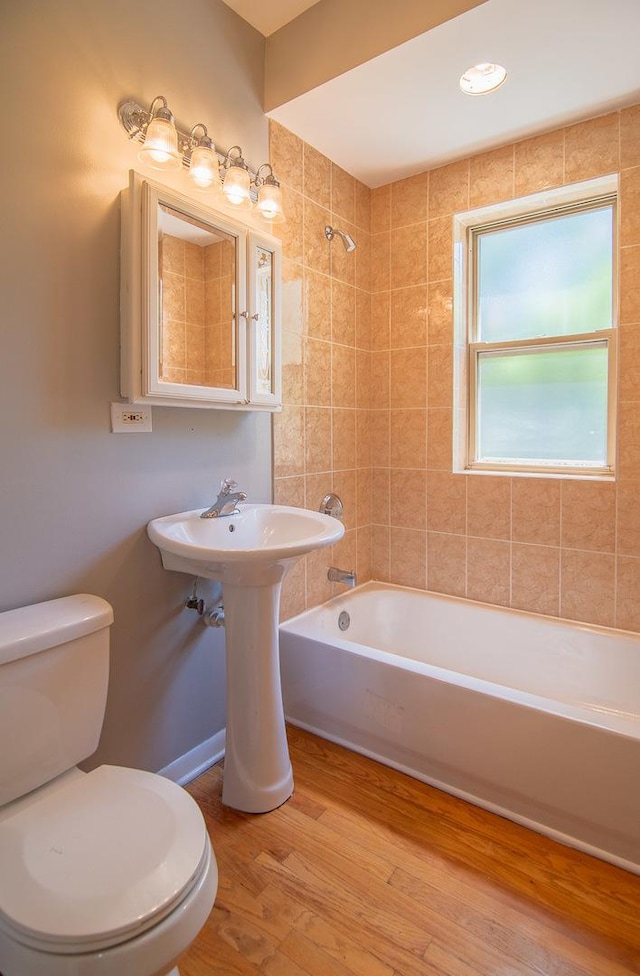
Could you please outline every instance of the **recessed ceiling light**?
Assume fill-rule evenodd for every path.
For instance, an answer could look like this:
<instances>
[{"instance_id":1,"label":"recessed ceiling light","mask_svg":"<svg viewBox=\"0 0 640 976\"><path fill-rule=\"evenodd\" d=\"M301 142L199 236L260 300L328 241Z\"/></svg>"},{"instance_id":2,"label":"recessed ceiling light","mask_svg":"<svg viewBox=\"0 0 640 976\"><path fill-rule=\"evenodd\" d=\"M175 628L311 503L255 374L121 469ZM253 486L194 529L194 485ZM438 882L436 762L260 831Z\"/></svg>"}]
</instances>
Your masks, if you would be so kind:
<instances>
[{"instance_id":1,"label":"recessed ceiling light","mask_svg":"<svg viewBox=\"0 0 640 976\"><path fill-rule=\"evenodd\" d=\"M470 95L481 95L494 91L503 84L507 76L506 69L501 65L490 63L480 63L466 70L459 80L460 87L463 92Z\"/></svg>"}]
</instances>

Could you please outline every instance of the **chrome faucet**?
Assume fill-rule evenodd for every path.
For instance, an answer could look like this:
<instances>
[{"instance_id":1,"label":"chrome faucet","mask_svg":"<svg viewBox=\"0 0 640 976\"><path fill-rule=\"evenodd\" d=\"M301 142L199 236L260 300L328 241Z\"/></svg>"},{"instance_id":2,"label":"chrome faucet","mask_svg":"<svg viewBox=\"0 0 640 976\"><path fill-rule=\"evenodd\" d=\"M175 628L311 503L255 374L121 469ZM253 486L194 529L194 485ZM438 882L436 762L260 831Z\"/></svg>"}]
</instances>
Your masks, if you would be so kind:
<instances>
[{"instance_id":1,"label":"chrome faucet","mask_svg":"<svg viewBox=\"0 0 640 976\"><path fill-rule=\"evenodd\" d=\"M201 513L200 518L212 518L232 515L238 512L237 503L245 501L248 495L243 491L238 491L238 486L237 482L231 479L223 479L220 486L220 490L216 501L205 511Z\"/></svg>"},{"instance_id":2,"label":"chrome faucet","mask_svg":"<svg viewBox=\"0 0 640 976\"><path fill-rule=\"evenodd\" d=\"M347 571L332 567L328 569L327 577L329 581L343 583L352 588L357 584L356 570Z\"/></svg>"}]
</instances>

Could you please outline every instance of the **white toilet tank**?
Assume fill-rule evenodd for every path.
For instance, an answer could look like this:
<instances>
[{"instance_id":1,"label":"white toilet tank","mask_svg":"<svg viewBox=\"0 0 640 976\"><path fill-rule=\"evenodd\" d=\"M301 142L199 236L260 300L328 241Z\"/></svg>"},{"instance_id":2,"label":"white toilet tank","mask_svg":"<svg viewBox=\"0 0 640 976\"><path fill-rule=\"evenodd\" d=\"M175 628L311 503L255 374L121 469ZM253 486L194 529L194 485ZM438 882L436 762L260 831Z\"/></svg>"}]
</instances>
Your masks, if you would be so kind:
<instances>
[{"instance_id":1,"label":"white toilet tank","mask_svg":"<svg viewBox=\"0 0 640 976\"><path fill-rule=\"evenodd\" d=\"M0 613L0 743L0 807L46 783L91 755L97 748L105 711L109 665L109 628L113 621L113 608L104 600L93 595L79 594Z\"/></svg>"}]
</instances>

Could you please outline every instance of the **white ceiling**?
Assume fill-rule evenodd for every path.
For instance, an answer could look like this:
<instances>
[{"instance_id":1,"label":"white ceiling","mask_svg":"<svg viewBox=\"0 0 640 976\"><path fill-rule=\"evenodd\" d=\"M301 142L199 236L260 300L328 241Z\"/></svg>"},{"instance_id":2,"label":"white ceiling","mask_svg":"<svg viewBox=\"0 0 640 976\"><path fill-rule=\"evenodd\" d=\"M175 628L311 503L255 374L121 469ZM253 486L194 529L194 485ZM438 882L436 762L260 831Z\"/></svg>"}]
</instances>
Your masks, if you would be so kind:
<instances>
[{"instance_id":1,"label":"white ceiling","mask_svg":"<svg viewBox=\"0 0 640 976\"><path fill-rule=\"evenodd\" d=\"M268 114L369 186L378 186L464 156L640 100L640 0L491 0L278 107ZM467 67L483 61L497 62L508 68L507 82L491 96L471 97L460 93L458 79ZM251 0L224 0L235 8L258 6ZM288 0L294 16L312 4ZM281 0L282 14L287 0Z\"/></svg>"}]
</instances>

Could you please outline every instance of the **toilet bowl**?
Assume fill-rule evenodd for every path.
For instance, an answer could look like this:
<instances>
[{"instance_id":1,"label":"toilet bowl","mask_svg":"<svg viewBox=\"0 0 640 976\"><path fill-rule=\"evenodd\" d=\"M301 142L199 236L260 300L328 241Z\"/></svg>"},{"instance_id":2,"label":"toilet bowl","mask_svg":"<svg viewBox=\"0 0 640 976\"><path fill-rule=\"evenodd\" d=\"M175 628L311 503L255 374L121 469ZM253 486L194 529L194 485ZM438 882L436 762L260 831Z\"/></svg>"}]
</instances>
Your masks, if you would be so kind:
<instances>
[{"instance_id":1,"label":"toilet bowl","mask_svg":"<svg viewBox=\"0 0 640 976\"><path fill-rule=\"evenodd\" d=\"M110 606L98 598L81 595L0 614L0 741L12 743L12 750L0 750L0 973L10 976L176 976L175 962L203 927L213 905L217 888L217 867L202 815L195 801L181 787L155 774L106 764L84 774L74 764L95 751L104 713L108 667L108 628L113 619Z\"/></svg>"}]
</instances>

